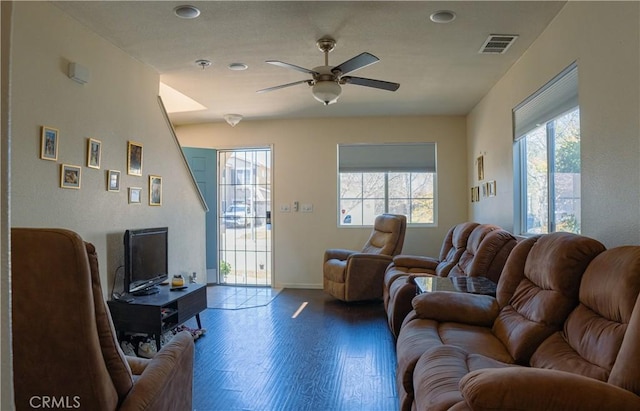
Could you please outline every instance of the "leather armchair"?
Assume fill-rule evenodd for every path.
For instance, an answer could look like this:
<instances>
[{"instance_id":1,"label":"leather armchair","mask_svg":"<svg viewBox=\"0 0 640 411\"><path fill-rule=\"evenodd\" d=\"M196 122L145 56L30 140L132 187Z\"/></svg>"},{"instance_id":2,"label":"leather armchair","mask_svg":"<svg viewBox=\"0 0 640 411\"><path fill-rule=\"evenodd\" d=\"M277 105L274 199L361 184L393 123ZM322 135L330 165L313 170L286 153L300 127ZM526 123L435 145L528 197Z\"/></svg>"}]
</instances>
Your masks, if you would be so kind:
<instances>
[{"instance_id":1,"label":"leather armchair","mask_svg":"<svg viewBox=\"0 0 640 411\"><path fill-rule=\"evenodd\" d=\"M180 332L151 359L126 357L119 346L109 311L103 298L95 248L72 231L57 229L13 228L12 233L12 316L15 409L33 409L33 398L52 397L72 408L99 410L186 410L192 408L192 395L194 348L192 336L186 331Z\"/></svg>"},{"instance_id":2,"label":"leather armchair","mask_svg":"<svg viewBox=\"0 0 640 411\"><path fill-rule=\"evenodd\" d=\"M371 235L361 251L356 251L341 249L329 249L325 251L323 266L323 284L325 292L336 298L347 302L369 300L376 299L382 297L383 289L382 283L385 270L391 262L393 257L401 252L403 246L406 229L406 215L383 214L376 217Z\"/></svg>"}]
</instances>

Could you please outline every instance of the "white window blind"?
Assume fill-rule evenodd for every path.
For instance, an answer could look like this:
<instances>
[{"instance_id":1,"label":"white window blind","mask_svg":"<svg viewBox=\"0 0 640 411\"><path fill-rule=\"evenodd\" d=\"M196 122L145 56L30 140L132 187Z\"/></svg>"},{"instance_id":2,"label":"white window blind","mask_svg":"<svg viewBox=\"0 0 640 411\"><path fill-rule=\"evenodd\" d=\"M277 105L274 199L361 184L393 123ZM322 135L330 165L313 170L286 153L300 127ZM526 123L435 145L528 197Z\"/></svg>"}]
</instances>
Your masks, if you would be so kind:
<instances>
[{"instance_id":1,"label":"white window blind","mask_svg":"<svg viewBox=\"0 0 640 411\"><path fill-rule=\"evenodd\" d=\"M338 145L338 152L339 172L343 173L366 172L436 172L436 143L398 143L396 144L358 144L348 145L344 144Z\"/></svg>"},{"instance_id":2,"label":"white window blind","mask_svg":"<svg viewBox=\"0 0 640 411\"><path fill-rule=\"evenodd\" d=\"M531 96L517 106L513 110L514 140L516 141L528 133L542 124L557 117L578 106L578 68L576 63L573 63Z\"/></svg>"}]
</instances>

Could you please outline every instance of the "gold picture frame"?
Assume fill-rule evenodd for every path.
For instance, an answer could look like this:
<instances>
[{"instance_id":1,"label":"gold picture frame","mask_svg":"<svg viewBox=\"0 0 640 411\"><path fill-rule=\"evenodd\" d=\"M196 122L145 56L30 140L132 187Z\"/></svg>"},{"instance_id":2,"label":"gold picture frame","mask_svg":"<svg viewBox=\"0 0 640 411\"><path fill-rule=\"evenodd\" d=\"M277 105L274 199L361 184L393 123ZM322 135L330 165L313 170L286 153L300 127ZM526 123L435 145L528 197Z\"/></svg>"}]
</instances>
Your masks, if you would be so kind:
<instances>
[{"instance_id":1,"label":"gold picture frame","mask_svg":"<svg viewBox=\"0 0 640 411\"><path fill-rule=\"evenodd\" d=\"M121 173L119 170L108 170L107 173L107 191L114 192L118 192L120 191L120 187Z\"/></svg>"},{"instance_id":2,"label":"gold picture frame","mask_svg":"<svg viewBox=\"0 0 640 411\"><path fill-rule=\"evenodd\" d=\"M471 201L472 203L481 201L480 200L480 187L478 186L473 186L475 187L471 187Z\"/></svg>"},{"instance_id":3,"label":"gold picture frame","mask_svg":"<svg viewBox=\"0 0 640 411\"><path fill-rule=\"evenodd\" d=\"M478 181L480 181L484 180L485 176L484 175L484 157L485 156L481 155L477 158L477 175Z\"/></svg>"},{"instance_id":4,"label":"gold picture frame","mask_svg":"<svg viewBox=\"0 0 640 411\"><path fill-rule=\"evenodd\" d=\"M79 166L66 164L61 164L60 188L76 189L80 189L81 185L81 172L82 168Z\"/></svg>"},{"instance_id":5,"label":"gold picture frame","mask_svg":"<svg viewBox=\"0 0 640 411\"><path fill-rule=\"evenodd\" d=\"M91 138L87 138L87 167L96 169L100 169L101 157L101 141Z\"/></svg>"},{"instance_id":6,"label":"gold picture frame","mask_svg":"<svg viewBox=\"0 0 640 411\"><path fill-rule=\"evenodd\" d=\"M140 143L130 141L128 142L127 161L127 175L142 176L143 156L143 145Z\"/></svg>"},{"instance_id":7,"label":"gold picture frame","mask_svg":"<svg viewBox=\"0 0 640 411\"><path fill-rule=\"evenodd\" d=\"M154 175L149 175L149 206L158 206L162 205L162 177Z\"/></svg>"},{"instance_id":8,"label":"gold picture frame","mask_svg":"<svg viewBox=\"0 0 640 411\"><path fill-rule=\"evenodd\" d=\"M487 189L488 195L489 197L493 197L496 196L497 192L497 190L496 181L494 180L487 182Z\"/></svg>"},{"instance_id":9,"label":"gold picture frame","mask_svg":"<svg viewBox=\"0 0 640 411\"><path fill-rule=\"evenodd\" d=\"M41 126L41 143L40 158L44 160L57 161L58 155L58 142L59 130L51 127L45 126Z\"/></svg>"},{"instance_id":10,"label":"gold picture frame","mask_svg":"<svg viewBox=\"0 0 640 411\"><path fill-rule=\"evenodd\" d=\"M138 187L129 187L128 192L129 205L130 204L141 204L142 202L142 188Z\"/></svg>"}]
</instances>

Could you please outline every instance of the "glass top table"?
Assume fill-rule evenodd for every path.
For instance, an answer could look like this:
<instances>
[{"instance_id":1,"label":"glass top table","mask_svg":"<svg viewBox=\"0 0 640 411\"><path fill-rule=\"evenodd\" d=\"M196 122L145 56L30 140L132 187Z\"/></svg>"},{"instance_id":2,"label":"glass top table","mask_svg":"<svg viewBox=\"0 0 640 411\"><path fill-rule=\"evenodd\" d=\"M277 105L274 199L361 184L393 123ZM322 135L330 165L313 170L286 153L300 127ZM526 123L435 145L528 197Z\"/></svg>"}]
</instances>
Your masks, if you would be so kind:
<instances>
[{"instance_id":1,"label":"glass top table","mask_svg":"<svg viewBox=\"0 0 640 411\"><path fill-rule=\"evenodd\" d=\"M497 284L485 277L447 277L427 276L425 277L415 277L414 279L419 293L438 291L444 291L480 294L495 296Z\"/></svg>"}]
</instances>

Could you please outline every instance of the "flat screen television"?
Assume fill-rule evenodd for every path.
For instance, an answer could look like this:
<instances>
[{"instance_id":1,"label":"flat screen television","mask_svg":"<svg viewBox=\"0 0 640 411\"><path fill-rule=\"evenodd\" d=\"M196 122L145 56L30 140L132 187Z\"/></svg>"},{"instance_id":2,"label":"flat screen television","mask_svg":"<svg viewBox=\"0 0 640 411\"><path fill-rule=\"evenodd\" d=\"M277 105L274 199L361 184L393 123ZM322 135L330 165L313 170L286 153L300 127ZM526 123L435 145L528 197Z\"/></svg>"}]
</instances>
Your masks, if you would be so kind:
<instances>
[{"instance_id":1,"label":"flat screen television","mask_svg":"<svg viewBox=\"0 0 640 411\"><path fill-rule=\"evenodd\" d=\"M168 279L168 227L153 228L126 230L124 237L125 258L124 291L131 294L138 295L152 294L158 292L156 285Z\"/></svg>"}]
</instances>

